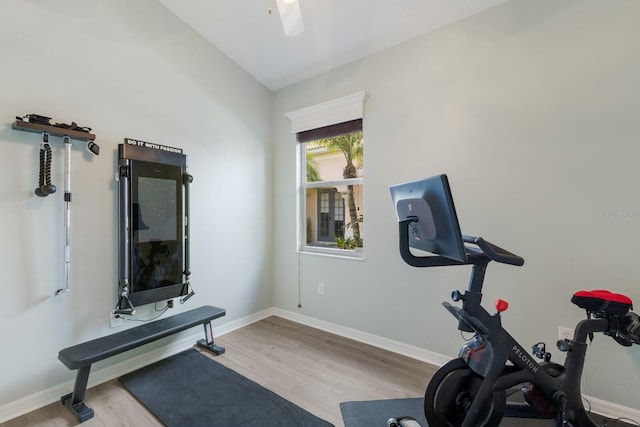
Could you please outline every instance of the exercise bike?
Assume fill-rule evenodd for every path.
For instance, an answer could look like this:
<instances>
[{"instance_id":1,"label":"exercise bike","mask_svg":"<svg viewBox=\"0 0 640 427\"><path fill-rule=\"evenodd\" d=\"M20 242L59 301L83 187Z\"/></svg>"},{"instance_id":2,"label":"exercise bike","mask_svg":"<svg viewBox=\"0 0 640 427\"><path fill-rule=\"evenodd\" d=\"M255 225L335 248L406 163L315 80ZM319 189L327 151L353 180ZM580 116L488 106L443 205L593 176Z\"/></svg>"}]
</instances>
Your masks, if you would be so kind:
<instances>
[{"instance_id":1,"label":"exercise bike","mask_svg":"<svg viewBox=\"0 0 640 427\"><path fill-rule=\"evenodd\" d=\"M414 267L427 267L471 265L472 271L466 292L452 291L452 301L463 303L461 308L444 301L443 305L458 321L458 329L475 335L460 350L459 357L449 362L436 371L426 388L424 400L424 412L430 427L451 426L455 427L498 426L503 417L554 419L554 426L596 427L583 405L580 385L588 341L597 332L607 335L623 346L640 345L640 318L632 311L632 301L626 296L605 291L579 291L570 300L586 311L587 318L577 324L573 338L557 341L558 350L567 353L564 365L553 363L543 343L534 344L531 355L501 326L501 312L507 309L508 304L501 300L496 301L494 314L490 314L481 304L483 283L487 266L491 261L520 267L525 263L522 258L479 237L465 236L461 234L446 174L418 181L392 186L391 192L398 214L401 256L405 262ZM508 390L524 390L522 402L507 402ZM416 255L409 248L419 249L430 254Z\"/></svg>"}]
</instances>

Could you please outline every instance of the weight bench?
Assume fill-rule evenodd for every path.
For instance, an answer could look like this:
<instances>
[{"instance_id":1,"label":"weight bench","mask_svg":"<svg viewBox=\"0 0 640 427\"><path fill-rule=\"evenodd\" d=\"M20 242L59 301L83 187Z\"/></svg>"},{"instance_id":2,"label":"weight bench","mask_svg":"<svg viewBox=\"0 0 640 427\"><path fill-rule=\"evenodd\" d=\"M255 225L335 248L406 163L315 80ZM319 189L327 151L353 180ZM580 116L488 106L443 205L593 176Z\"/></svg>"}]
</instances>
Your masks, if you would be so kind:
<instances>
[{"instance_id":1,"label":"weight bench","mask_svg":"<svg viewBox=\"0 0 640 427\"><path fill-rule=\"evenodd\" d=\"M197 340L197 345L219 354L224 353L225 349L214 344L210 322L226 314L224 309L211 306L202 306L202 307L149 323L63 349L59 352L58 359L71 370L78 370L73 392L61 397L61 403L68 407L76 416L80 424L94 416L94 411L84 403L86 389L91 366L94 363L201 324L204 325L206 339Z\"/></svg>"}]
</instances>

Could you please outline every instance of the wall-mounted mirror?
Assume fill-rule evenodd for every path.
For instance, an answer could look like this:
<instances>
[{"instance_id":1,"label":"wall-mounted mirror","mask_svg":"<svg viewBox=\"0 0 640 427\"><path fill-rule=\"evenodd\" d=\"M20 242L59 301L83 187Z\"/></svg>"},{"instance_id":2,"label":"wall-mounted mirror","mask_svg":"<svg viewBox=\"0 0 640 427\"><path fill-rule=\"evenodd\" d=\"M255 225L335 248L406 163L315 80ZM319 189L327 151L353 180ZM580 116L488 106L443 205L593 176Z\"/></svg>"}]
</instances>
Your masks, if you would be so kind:
<instances>
[{"instance_id":1,"label":"wall-mounted mirror","mask_svg":"<svg viewBox=\"0 0 640 427\"><path fill-rule=\"evenodd\" d=\"M188 274L189 276L187 239L188 187L192 177L187 174L187 157L177 149L125 138L125 143L118 146L119 206L119 290L120 298L115 311L121 314L132 314L137 306L189 295Z\"/></svg>"}]
</instances>

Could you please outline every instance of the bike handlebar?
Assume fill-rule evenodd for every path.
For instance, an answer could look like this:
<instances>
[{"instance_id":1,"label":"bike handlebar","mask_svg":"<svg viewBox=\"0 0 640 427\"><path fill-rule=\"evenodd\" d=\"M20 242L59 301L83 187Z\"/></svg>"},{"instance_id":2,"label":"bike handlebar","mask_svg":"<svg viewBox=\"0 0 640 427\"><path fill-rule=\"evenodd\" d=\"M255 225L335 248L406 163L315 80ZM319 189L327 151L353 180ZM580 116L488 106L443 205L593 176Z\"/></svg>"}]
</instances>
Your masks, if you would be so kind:
<instances>
[{"instance_id":1,"label":"bike handlebar","mask_svg":"<svg viewBox=\"0 0 640 427\"><path fill-rule=\"evenodd\" d=\"M524 260L523 258L487 241L481 237L463 236L463 241L466 243L472 243L479 247L482 252L489 258L494 261L511 265L518 266L524 265Z\"/></svg>"},{"instance_id":2,"label":"bike handlebar","mask_svg":"<svg viewBox=\"0 0 640 427\"><path fill-rule=\"evenodd\" d=\"M441 256L437 254L425 256L416 256L411 253L409 241L409 224L418 220L416 217L410 217L399 221L399 244L401 256L406 263L415 267L427 267L478 264L479 263L485 263L489 260L521 267L524 263L524 259L496 245L491 243L480 237L462 236L463 242L475 245L477 248L466 246L467 254L467 262L459 261Z\"/></svg>"}]
</instances>

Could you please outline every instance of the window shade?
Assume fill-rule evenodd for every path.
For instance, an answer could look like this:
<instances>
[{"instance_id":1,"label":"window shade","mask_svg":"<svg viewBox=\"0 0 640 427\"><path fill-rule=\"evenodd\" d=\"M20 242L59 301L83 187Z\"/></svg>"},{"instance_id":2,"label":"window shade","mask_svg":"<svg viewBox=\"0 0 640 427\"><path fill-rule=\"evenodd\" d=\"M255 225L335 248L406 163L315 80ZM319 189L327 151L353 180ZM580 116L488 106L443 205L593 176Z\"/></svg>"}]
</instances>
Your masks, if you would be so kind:
<instances>
[{"instance_id":1,"label":"window shade","mask_svg":"<svg viewBox=\"0 0 640 427\"><path fill-rule=\"evenodd\" d=\"M362 118L330 125L314 129L303 131L296 134L298 143L303 143L316 140L334 137L358 131L362 131Z\"/></svg>"}]
</instances>

